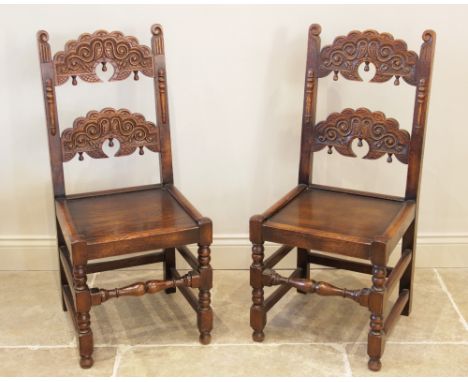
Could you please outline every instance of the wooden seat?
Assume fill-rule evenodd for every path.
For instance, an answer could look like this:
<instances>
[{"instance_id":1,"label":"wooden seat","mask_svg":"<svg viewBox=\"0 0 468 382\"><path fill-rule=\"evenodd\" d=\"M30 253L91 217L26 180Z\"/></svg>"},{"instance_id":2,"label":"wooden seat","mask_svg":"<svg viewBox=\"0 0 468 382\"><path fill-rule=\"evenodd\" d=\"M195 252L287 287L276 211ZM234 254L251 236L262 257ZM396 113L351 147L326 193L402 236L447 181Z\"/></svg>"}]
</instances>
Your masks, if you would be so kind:
<instances>
[{"instance_id":1,"label":"wooden seat","mask_svg":"<svg viewBox=\"0 0 468 382\"><path fill-rule=\"evenodd\" d=\"M68 216L76 228L76 233L86 241L88 249L88 259L93 259L129 253L129 249L136 251L146 251L159 247L182 246L196 242L199 236L199 227L194 219L186 212L181 204L171 193L168 188L157 185L147 189L127 190L112 194L84 195L55 200L58 213L59 221L64 222L63 217Z\"/></svg>"},{"instance_id":2,"label":"wooden seat","mask_svg":"<svg viewBox=\"0 0 468 382\"><path fill-rule=\"evenodd\" d=\"M370 259L370 247L374 241L388 242L392 237L390 232L396 229L405 231L414 218L415 205L413 201L395 200L355 194L338 190L331 190L312 186L307 188L303 186L301 192L287 204L263 223L264 239L273 242L281 233L281 242L285 244L327 252L332 252L364 259Z\"/></svg>"},{"instance_id":3,"label":"wooden seat","mask_svg":"<svg viewBox=\"0 0 468 382\"><path fill-rule=\"evenodd\" d=\"M424 139L435 39L435 32L428 30L423 33L423 42L419 55L408 49L405 42L394 39L392 35L371 30L350 32L347 36L338 36L332 44L321 48L320 26L314 23L309 30L305 83L298 185L265 212L250 218L250 239L253 245L250 278L252 289L252 304L250 312L250 323L255 341L263 341L268 312L292 287L301 293L315 293L322 296L339 296L351 299L370 310L371 314L368 342L369 368L374 371L380 370L384 344L400 314L409 315L411 310L416 243L419 190ZM384 113L363 108L341 110L316 124L317 91L319 79L332 73L335 81L341 76L347 80L362 81L358 71L362 65L367 72L371 64L376 68L371 82L382 83L394 78L394 84L398 86L401 79L415 88L415 96L412 131L402 130L395 119L386 117ZM405 196L399 197L313 184L312 179L312 167L313 153L325 149L331 154L335 151L341 155L356 157L351 146L355 140L360 147L365 140L369 147L364 159L377 159L387 155L387 162L392 163L394 158L403 165L407 165L407 178ZM371 287L355 290L335 286L323 281L316 281L310 277L310 263L364 273L372 274ZM273 270L274 266L292 251L297 246L297 268L287 277ZM388 266L388 259L401 239L402 245L401 255L394 268ZM268 259L264 258L264 241L282 244ZM389 296L399 283L398 299L386 315ZM264 298L264 287L279 286L268 297ZM349 260L345 257L353 257L359 260Z\"/></svg>"},{"instance_id":4,"label":"wooden seat","mask_svg":"<svg viewBox=\"0 0 468 382\"><path fill-rule=\"evenodd\" d=\"M88 368L93 365L93 336L90 323L90 311L92 306L101 304L111 298L142 295L164 291L168 294L176 292L177 287L196 312L201 344L209 344L211 337L213 314L210 304L210 290L212 286L212 270L210 266L210 245L212 241L212 221L198 212L174 185L172 163L163 33L161 25L152 25L152 48L141 45L136 38L119 32L96 31L92 34L85 33L65 45L65 49L52 56L47 31L37 33L46 115L47 128L54 193L61 287L63 308L71 313L78 337L81 367ZM102 82L96 73L100 69L105 72L111 65L115 71L108 81L124 80L131 76L137 82L140 73L154 80L157 124L145 119L143 115L124 109L105 108L99 111L93 110L75 119L72 126L60 131L55 88L70 80L75 87L79 80L93 83ZM107 158L102 145L113 146L116 140L120 142L116 157L137 153L143 155L146 149L159 154L161 184L150 185L72 195L66 193L63 164L75 158ZM112 289L88 288L87 274L157 262L163 262L164 279L141 282ZM176 249L193 270L181 276L176 267ZM188 244L198 244L198 258L187 248ZM193 288L199 289L198 297L192 292ZM107 259L120 255L127 255L118 259Z\"/></svg>"}]
</instances>

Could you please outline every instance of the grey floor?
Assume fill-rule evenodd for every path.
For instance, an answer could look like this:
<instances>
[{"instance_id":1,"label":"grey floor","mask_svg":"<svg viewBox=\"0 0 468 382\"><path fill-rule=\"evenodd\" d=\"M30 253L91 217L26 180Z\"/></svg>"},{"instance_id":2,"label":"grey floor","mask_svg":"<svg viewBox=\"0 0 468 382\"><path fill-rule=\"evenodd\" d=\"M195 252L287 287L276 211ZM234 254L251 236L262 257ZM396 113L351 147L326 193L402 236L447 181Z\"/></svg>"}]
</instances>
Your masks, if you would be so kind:
<instances>
[{"instance_id":1,"label":"grey floor","mask_svg":"<svg viewBox=\"0 0 468 382\"><path fill-rule=\"evenodd\" d=\"M195 315L180 293L169 295L163 293L139 298L121 298L93 308L91 316L95 342L95 365L89 370L80 370L72 325L69 316L61 310L56 272L42 271L0 272L0 376L348 376L361 375L384 376L468 376L468 299L466 291L468 268L417 269L413 314L409 317L402 316L387 342L381 371L378 375L367 370L366 340L368 328L369 311L353 302L337 297L326 298L314 295L301 295L292 290L269 312L265 343L252 343L249 322L250 291L248 271L215 271L212 297L215 316L212 345L199 346ZM142 269L98 274L89 278L94 286L110 288L142 280L161 277L161 271ZM344 271L312 269L313 279L328 281L340 286L360 288L370 284L369 276Z\"/></svg>"}]
</instances>

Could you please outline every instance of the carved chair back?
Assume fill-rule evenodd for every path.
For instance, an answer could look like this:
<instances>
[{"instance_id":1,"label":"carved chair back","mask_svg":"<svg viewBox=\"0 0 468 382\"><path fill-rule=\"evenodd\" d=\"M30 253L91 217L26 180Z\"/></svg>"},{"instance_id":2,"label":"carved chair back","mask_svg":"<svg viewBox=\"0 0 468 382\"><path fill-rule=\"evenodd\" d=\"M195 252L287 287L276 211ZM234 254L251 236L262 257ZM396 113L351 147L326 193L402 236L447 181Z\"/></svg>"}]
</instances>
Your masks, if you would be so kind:
<instances>
[{"instance_id":1,"label":"carved chair back","mask_svg":"<svg viewBox=\"0 0 468 382\"><path fill-rule=\"evenodd\" d=\"M121 145L115 156L130 155L138 149L140 154L144 154L144 148L160 153L161 183L173 183L169 118L167 96L163 32L160 25L156 24L151 27L152 39L152 48L141 45L135 37L126 36L120 32L110 32L99 30L92 34L85 33L79 36L77 40L67 42L63 51L59 51L52 57L48 33L44 31L38 31L37 36L47 122L47 130L53 181L54 196L65 196L65 189L63 162L71 160L77 153L81 161L84 153L93 158L107 158L101 146L107 141L111 147L116 139ZM154 79L156 115L156 124L145 120L143 116L125 109L106 108L100 111L90 111L86 116L75 119L72 127L66 129L60 134L55 88L65 83L71 78L73 85L78 85L78 79L92 83L102 82L95 72L100 65L103 71L108 70L108 65L112 65L114 72L109 81L125 80L132 75L134 80L139 80L139 73Z\"/></svg>"},{"instance_id":2,"label":"carved chair back","mask_svg":"<svg viewBox=\"0 0 468 382\"><path fill-rule=\"evenodd\" d=\"M351 145L356 138L360 147L364 139L369 144L369 150L364 159L377 159L387 154L387 161L391 162L393 156L403 163L408 165L405 198L410 199L417 199L420 180L428 102L435 42L435 32L428 30L423 33L423 41L419 56L414 52L407 49L407 45L404 41L394 39L392 35L371 30L367 30L363 32L353 31L346 36L337 37L332 44L321 49L320 33L322 28L316 23L309 28L308 48L306 69L299 177L299 183L308 184L312 181L311 166L313 153L327 147L330 155L334 149L339 153L346 156L355 157ZM388 118L381 112L373 112L365 108L354 109L346 109L341 112L329 115L327 119L316 124L316 111L318 80L333 73L333 79L337 81L339 74L347 80L362 81L358 71L359 67L364 63L364 70L368 72L371 62L375 68L375 74L371 81L376 83L385 82L394 77L394 84L398 86L401 78L410 85L415 86L416 90L413 119L411 134L407 131L400 129L397 120Z\"/></svg>"}]
</instances>

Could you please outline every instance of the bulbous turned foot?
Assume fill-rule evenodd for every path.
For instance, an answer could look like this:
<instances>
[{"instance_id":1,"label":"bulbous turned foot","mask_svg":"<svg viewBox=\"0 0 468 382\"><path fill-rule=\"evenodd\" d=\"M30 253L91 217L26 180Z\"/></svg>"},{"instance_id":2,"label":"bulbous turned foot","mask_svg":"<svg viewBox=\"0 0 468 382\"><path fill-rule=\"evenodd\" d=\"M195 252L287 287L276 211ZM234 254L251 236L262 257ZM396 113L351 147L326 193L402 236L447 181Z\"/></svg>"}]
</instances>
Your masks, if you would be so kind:
<instances>
[{"instance_id":1,"label":"bulbous turned foot","mask_svg":"<svg viewBox=\"0 0 468 382\"><path fill-rule=\"evenodd\" d=\"M92 357L91 356L85 357L86 356L81 356L80 363L81 368L86 369L88 369L92 367L94 362Z\"/></svg>"},{"instance_id":2,"label":"bulbous turned foot","mask_svg":"<svg viewBox=\"0 0 468 382\"><path fill-rule=\"evenodd\" d=\"M201 333L199 337L199 339L200 343L204 345L208 345L211 341L211 334L209 333Z\"/></svg>"},{"instance_id":3,"label":"bulbous turned foot","mask_svg":"<svg viewBox=\"0 0 468 382\"><path fill-rule=\"evenodd\" d=\"M368 366L369 370L376 372L380 370L382 366L381 362L379 358L370 358L368 362Z\"/></svg>"},{"instance_id":4,"label":"bulbous turned foot","mask_svg":"<svg viewBox=\"0 0 468 382\"><path fill-rule=\"evenodd\" d=\"M254 331L252 335L253 340L256 342L263 342L265 335L263 331Z\"/></svg>"}]
</instances>

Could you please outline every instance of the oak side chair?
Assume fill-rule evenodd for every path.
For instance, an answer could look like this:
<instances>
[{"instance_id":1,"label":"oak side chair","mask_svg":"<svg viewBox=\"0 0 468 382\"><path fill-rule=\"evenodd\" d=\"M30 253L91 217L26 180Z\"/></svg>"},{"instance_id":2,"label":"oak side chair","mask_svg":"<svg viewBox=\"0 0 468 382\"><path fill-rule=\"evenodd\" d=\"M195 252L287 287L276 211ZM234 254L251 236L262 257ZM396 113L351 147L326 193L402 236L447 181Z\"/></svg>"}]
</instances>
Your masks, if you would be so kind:
<instances>
[{"instance_id":1,"label":"oak side chair","mask_svg":"<svg viewBox=\"0 0 468 382\"><path fill-rule=\"evenodd\" d=\"M337 37L332 44L320 49L320 26L314 23L309 30L304 96L299 181L296 187L265 212L250 219L250 239L253 245L250 275L253 305L249 314L254 341L263 341L268 312L293 286L301 293L316 293L322 296L340 296L351 299L370 310L370 329L368 337L369 370L380 371L385 340L394 326L400 314L409 315L411 308L418 211L418 199L431 74L436 35L432 30L425 31L419 57L415 52L408 50L405 42L394 39L392 35L371 30L350 32L347 36ZM394 84L399 86L400 78L415 88L415 96L412 134L400 129L397 120L387 117L381 112L373 112L365 108L347 109L330 115L323 122L315 123L318 80L332 73L336 81L339 73L347 80L362 81L357 69L363 64L366 72L372 62L376 70L371 82L385 82L395 77ZM314 152L327 148L329 154L334 149L342 155L355 157L351 144L356 138L360 146L364 139L370 147L365 159L377 159L385 155L390 163L394 157L407 166L406 192L404 198L319 185L312 182L311 165ZM372 287L350 290L310 278L310 263L364 273L372 275ZM297 247L297 269L285 278L271 269L295 247ZM394 268L387 266L389 257L401 238L402 242L401 256ZM264 241L282 244L268 259L264 260ZM388 314L386 309L389 296L399 282L399 296ZM264 286L279 286L268 298L264 298ZM366 261L343 260L332 254L344 255Z\"/></svg>"},{"instance_id":2,"label":"oak side chair","mask_svg":"<svg viewBox=\"0 0 468 382\"><path fill-rule=\"evenodd\" d=\"M213 314L210 305L210 290L212 286L212 270L210 266L210 245L212 241L212 222L198 212L174 185L173 177L163 33L161 25L151 26L152 48L139 44L136 38L117 32L96 31L92 34L83 34L67 43L64 50L52 56L47 31L38 31L37 36L47 123L47 130L54 194L63 309L71 313L79 341L80 364L83 369L93 365L93 337L90 325L90 308L113 298L127 296L139 296L164 290L168 295L178 289L196 312L201 344L209 344L211 337ZM55 88L67 82L71 77L73 86L78 84L77 79L93 83L101 82L96 73L97 68L107 71L109 64L115 69L110 81L126 80L131 74L136 81L140 73L154 79L157 124L149 122L141 115L122 109L106 108L100 111L90 111L86 116L75 119L71 128L66 129L60 134ZM116 139L121 145L115 156L130 155L137 150L144 155L144 148L159 153L161 184L71 195L66 195L63 164L78 155L79 160L83 160L85 152L90 158L107 158L102 148L104 144L114 145ZM149 280L110 290L87 287L87 274L158 262L163 262L165 280ZM193 269L182 277L176 269L176 249ZM198 243L198 259L193 255L186 245ZM109 260L102 259L123 254L135 254L129 257ZM198 299L190 288L199 288Z\"/></svg>"}]
</instances>

